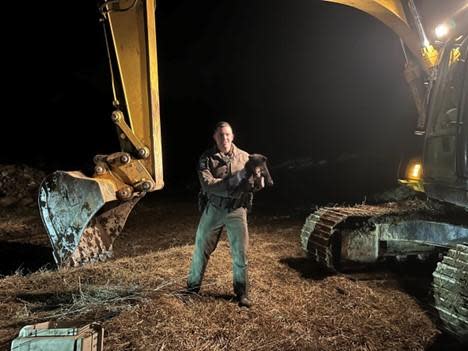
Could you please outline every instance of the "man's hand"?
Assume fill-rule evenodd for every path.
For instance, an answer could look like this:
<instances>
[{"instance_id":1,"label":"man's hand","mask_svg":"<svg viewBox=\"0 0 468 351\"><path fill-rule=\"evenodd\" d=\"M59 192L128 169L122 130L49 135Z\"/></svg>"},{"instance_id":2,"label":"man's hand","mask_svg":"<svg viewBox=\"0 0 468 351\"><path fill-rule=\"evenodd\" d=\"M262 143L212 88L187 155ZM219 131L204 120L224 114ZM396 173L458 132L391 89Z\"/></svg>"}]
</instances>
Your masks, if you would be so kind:
<instances>
[{"instance_id":1,"label":"man's hand","mask_svg":"<svg viewBox=\"0 0 468 351\"><path fill-rule=\"evenodd\" d=\"M265 188L265 177L262 176L260 172L258 175L254 175L252 179L253 180L252 189L251 191L255 191L253 192L259 191Z\"/></svg>"}]
</instances>

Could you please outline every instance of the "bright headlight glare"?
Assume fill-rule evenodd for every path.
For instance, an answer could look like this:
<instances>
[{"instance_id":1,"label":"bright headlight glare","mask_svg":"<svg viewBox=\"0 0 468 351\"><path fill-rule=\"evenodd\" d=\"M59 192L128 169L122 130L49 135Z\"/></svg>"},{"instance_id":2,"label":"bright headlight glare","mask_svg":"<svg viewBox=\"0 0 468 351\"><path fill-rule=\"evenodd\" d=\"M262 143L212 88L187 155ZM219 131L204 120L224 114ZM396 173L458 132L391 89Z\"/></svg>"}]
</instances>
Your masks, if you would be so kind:
<instances>
[{"instance_id":1,"label":"bright headlight glare","mask_svg":"<svg viewBox=\"0 0 468 351\"><path fill-rule=\"evenodd\" d=\"M417 163L411 163L408 169L407 175L409 179L418 180L421 178L422 174L422 167L421 163L417 162Z\"/></svg>"},{"instance_id":2,"label":"bright headlight glare","mask_svg":"<svg viewBox=\"0 0 468 351\"><path fill-rule=\"evenodd\" d=\"M419 164L415 164L413 167L412 172L412 176L416 178L419 178L421 174L421 165Z\"/></svg>"},{"instance_id":3,"label":"bright headlight glare","mask_svg":"<svg viewBox=\"0 0 468 351\"><path fill-rule=\"evenodd\" d=\"M445 23L438 25L435 29L435 33L437 38L440 39L446 36L449 32L449 26L446 24Z\"/></svg>"}]
</instances>

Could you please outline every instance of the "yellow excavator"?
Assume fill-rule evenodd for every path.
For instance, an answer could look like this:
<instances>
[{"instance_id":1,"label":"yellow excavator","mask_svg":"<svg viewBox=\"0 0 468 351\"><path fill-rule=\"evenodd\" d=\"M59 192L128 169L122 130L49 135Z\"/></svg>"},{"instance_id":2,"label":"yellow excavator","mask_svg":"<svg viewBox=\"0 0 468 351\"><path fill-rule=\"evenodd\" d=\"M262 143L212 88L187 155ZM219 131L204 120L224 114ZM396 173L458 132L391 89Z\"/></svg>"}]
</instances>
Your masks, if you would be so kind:
<instances>
[{"instance_id":1,"label":"yellow excavator","mask_svg":"<svg viewBox=\"0 0 468 351\"><path fill-rule=\"evenodd\" d=\"M129 214L134 206L146 193L160 189L164 186L159 107L155 11L155 1L139 0L109 0L98 4L105 36L112 82L114 110L110 116L115 125L121 148L121 151L108 155L95 155L94 160L94 174L89 178L79 171L69 172L57 171L45 178L40 186L38 199L41 217L50 239L55 260L59 266L77 266L85 263L104 260L112 256L112 244L122 230Z\"/></svg>"},{"instance_id":2,"label":"yellow excavator","mask_svg":"<svg viewBox=\"0 0 468 351\"><path fill-rule=\"evenodd\" d=\"M418 114L416 132L424 140L421 157L409 161L400 182L426 194L428 201L418 201L394 202L375 205L336 206L319 208L307 218L301 233L302 247L313 260L332 271L341 271L391 258L402 259L412 256L422 258L435 254L444 256L433 273L433 304L445 329L463 340L468 342L468 1L437 1L438 12L451 5L450 14L441 25L436 28L434 41L429 39L423 23L421 14L414 0L324 0L328 2L349 6L362 11L385 23L401 40L403 52L406 60L404 74L412 93Z\"/></svg>"}]
</instances>

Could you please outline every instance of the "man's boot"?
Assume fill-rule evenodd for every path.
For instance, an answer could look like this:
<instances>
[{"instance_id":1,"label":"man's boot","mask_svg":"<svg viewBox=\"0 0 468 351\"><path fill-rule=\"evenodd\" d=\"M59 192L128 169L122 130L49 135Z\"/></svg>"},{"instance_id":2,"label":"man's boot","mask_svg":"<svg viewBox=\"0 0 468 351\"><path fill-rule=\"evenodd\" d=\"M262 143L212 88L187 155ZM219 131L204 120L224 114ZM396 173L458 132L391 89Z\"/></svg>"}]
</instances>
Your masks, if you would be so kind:
<instances>
[{"instance_id":1,"label":"man's boot","mask_svg":"<svg viewBox=\"0 0 468 351\"><path fill-rule=\"evenodd\" d=\"M198 294L200 289L200 285L189 284L188 282L187 286L186 291L191 294Z\"/></svg>"},{"instance_id":2,"label":"man's boot","mask_svg":"<svg viewBox=\"0 0 468 351\"><path fill-rule=\"evenodd\" d=\"M248 297L246 294L241 294L243 295L239 295L238 298L239 306L241 307L245 307L250 308L252 306L252 302Z\"/></svg>"},{"instance_id":3,"label":"man's boot","mask_svg":"<svg viewBox=\"0 0 468 351\"><path fill-rule=\"evenodd\" d=\"M252 302L249 298L248 291L248 284L243 282L234 282L234 291L237 297L238 302L240 307L245 307L249 308L252 306Z\"/></svg>"}]
</instances>

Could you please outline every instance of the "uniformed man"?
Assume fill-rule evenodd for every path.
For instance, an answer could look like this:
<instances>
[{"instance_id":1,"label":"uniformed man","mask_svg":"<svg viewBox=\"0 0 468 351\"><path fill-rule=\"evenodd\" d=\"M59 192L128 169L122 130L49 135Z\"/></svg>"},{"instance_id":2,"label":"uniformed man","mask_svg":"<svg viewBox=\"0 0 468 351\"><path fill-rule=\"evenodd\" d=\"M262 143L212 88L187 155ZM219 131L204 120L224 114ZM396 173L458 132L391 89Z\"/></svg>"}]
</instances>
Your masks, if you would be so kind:
<instances>
[{"instance_id":1,"label":"uniformed man","mask_svg":"<svg viewBox=\"0 0 468 351\"><path fill-rule=\"evenodd\" d=\"M247 210L242 195L251 190L255 186L248 180L249 175L244 166L249 160L249 154L233 144L234 135L231 126L226 122L219 122L215 128L213 137L216 145L201 155L198 168L198 174L201 185L202 196L206 199L206 204L202 210L202 214L196 234L195 245L187 283L189 292L198 292L200 288L207 263L211 254L215 249L224 226L226 228L232 256L233 282L234 290L240 306L251 307L251 302L248 295L247 257L248 241Z\"/></svg>"}]
</instances>

